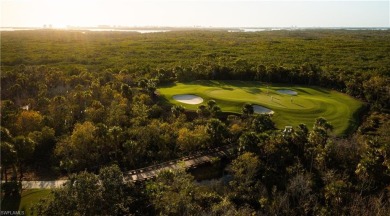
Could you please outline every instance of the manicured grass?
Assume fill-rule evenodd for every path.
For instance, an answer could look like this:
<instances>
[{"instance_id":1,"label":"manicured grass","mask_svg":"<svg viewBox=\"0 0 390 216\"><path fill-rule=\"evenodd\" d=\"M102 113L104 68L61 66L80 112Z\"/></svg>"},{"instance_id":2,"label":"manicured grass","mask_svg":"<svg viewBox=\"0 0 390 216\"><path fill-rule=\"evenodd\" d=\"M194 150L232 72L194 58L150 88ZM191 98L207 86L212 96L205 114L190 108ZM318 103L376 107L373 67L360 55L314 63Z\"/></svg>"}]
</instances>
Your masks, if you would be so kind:
<instances>
[{"instance_id":1,"label":"manicured grass","mask_svg":"<svg viewBox=\"0 0 390 216\"><path fill-rule=\"evenodd\" d=\"M183 105L186 109L196 110L200 104L194 105L184 104L173 100L172 96L179 94L194 94L202 97L205 101L201 104L206 104L208 100L214 99L224 112L228 112L241 113L242 106L246 103L261 105L274 111L273 119L279 129L287 125L296 126L301 123L304 123L311 128L315 119L319 117L325 117L334 127L334 133L337 135L342 135L348 132L351 128L355 126L358 119L354 119L355 114L363 105L363 103L347 95L334 91L316 87L299 86L279 85L273 84L268 86L259 82L231 81L196 81L187 83L179 83L169 86L163 86L158 89L159 93L167 99L170 103ZM298 92L298 96L292 96L278 93L277 90L288 89ZM291 97L294 99L291 103Z\"/></svg>"},{"instance_id":2,"label":"manicured grass","mask_svg":"<svg viewBox=\"0 0 390 216\"><path fill-rule=\"evenodd\" d=\"M50 196L50 189L29 189L23 191L20 197L5 197L2 201L1 203L2 207L2 211L20 211L24 212L24 215L33 215L31 211L30 210L31 207L41 199L45 198L49 196Z\"/></svg>"}]
</instances>

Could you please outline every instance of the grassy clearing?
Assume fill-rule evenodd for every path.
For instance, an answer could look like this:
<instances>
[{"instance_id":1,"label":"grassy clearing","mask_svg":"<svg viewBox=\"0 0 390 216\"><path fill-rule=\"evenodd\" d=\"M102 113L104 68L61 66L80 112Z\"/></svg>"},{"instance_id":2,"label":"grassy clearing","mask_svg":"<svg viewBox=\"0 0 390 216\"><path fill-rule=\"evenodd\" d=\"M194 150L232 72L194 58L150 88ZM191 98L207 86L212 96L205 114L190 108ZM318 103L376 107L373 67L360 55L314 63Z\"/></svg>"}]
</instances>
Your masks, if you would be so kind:
<instances>
[{"instance_id":1,"label":"grassy clearing","mask_svg":"<svg viewBox=\"0 0 390 216\"><path fill-rule=\"evenodd\" d=\"M1 207L2 211L20 211L24 212L24 215L33 215L31 211L30 210L31 207L41 199L45 198L49 196L50 196L50 189L31 189L27 190L24 190L21 195L20 197L7 197L1 200Z\"/></svg>"},{"instance_id":2,"label":"grassy clearing","mask_svg":"<svg viewBox=\"0 0 390 216\"><path fill-rule=\"evenodd\" d=\"M258 82L232 81L195 81L187 83L177 83L171 86L163 86L158 89L161 95L163 95L170 103L183 105L185 108L195 110L199 105L193 105L185 104L175 101L172 97L178 94L194 94L202 97L205 101L201 104L206 104L208 100L214 99L224 112L229 112L240 113L243 104L250 103L263 106L274 111L273 119L279 129L287 125L295 126L301 123L305 123L308 127L312 127L315 118L322 116L332 123L335 129L334 132L337 135L342 135L355 125L358 119L354 119L354 115L363 105L363 103L339 92L328 90L322 88L297 86L279 85L273 84L268 86ZM279 93L276 90L289 89L297 92L298 96L292 96Z\"/></svg>"}]
</instances>

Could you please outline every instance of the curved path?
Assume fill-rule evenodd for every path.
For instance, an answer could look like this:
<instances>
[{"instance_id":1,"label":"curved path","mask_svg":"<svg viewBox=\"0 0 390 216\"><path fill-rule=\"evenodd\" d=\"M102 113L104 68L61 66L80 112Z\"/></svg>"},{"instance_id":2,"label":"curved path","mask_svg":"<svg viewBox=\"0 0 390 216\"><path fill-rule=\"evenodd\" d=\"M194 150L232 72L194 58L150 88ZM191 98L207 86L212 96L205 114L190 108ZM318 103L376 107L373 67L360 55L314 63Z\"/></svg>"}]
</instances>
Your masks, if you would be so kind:
<instances>
[{"instance_id":1,"label":"curved path","mask_svg":"<svg viewBox=\"0 0 390 216\"><path fill-rule=\"evenodd\" d=\"M177 169L181 167L188 169L195 168L198 166L212 161L213 158L217 157L221 158L222 157L231 156L233 153L233 145L224 146L200 152L198 152L195 154L175 160L170 161L147 167L130 171L124 174L125 178L125 181L139 182L155 178L158 174L160 172L164 170L172 170Z\"/></svg>"},{"instance_id":2,"label":"curved path","mask_svg":"<svg viewBox=\"0 0 390 216\"><path fill-rule=\"evenodd\" d=\"M177 169L181 167L188 169L195 168L198 166L212 161L213 158L217 157L221 158L222 157L231 156L233 153L233 145L224 146L195 153L195 154L178 159L165 162L155 165L134 170L129 171L124 173L124 180L134 182L141 182L146 180L155 178L161 170L172 170ZM22 181L22 189L49 189L62 187L68 180L54 180L52 181ZM4 183L4 181L1 182Z\"/></svg>"},{"instance_id":3,"label":"curved path","mask_svg":"<svg viewBox=\"0 0 390 216\"><path fill-rule=\"evenodd\" d=\"M68 180L53 180L51 181L21 181L22 187L22 189L49 189L62 187ZM2 184L6 183L4 182L6 181L1 181ZM10 182L12 181L7 181Z\"/></svg>"}]
</instances>

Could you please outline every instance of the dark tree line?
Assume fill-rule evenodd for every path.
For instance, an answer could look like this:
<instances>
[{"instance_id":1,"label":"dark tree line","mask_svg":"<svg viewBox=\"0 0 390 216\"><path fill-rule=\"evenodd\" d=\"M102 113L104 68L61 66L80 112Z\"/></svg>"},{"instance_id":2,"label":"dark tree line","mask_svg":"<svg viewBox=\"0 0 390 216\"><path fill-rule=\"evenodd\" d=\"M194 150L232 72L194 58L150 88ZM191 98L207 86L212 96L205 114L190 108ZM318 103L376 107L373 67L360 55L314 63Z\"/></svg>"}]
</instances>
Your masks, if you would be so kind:
<instances>
[{"instance_id":1,"label":"dark tree line","mask_svg":"<svg viewBox=\"0 0 390 216\"><path fill-rule=\"evenodd\" d=\"M171 82L175 80L183 82L194 80L236 80L259 81L269 83L285 83L297 85L311 85L334 89L348 94L352 96L366 101L374 108L378 110L388 110L390 105L390 90L387 84L390 81L388 76L382 74L374 71L370 72L362 71L354 71L354 72L332 67L322 67L310 64L304 64L299 67L288 67L272 65L266 66L261 64L257 65L250 64L242 60L238 60L235 64L231 65L227 64L217 64L210 62L203 62L190 67L180 66L170 69L159 69L157 72L158 81L162 83Z\"/></svg>"}]
</instances>

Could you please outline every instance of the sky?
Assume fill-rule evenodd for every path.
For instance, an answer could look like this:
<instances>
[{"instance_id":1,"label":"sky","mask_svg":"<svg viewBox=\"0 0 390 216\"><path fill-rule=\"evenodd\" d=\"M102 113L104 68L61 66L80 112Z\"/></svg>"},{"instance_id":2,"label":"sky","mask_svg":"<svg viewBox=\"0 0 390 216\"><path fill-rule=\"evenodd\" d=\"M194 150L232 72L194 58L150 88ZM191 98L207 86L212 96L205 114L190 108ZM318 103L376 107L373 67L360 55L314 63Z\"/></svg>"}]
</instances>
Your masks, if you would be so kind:
<instances>
[{"instance_id":1,"label":"sky","mask_svg":"<svg viewBox=\"0 0 390 216\"><path fill-rule=\"evenodd\" d=\"M96 26L100 25L123 26L161 26L184 27L200 26L205 27L333 27L390 27L390 0L343 1L303 0L299 1L293 0L254 0L250 1L246 0L150 0L138 0L1 0L1 27L41 27L45 25L51 25L56 28L60 28L68 26Z\"/></svg>"}]
</instances>

